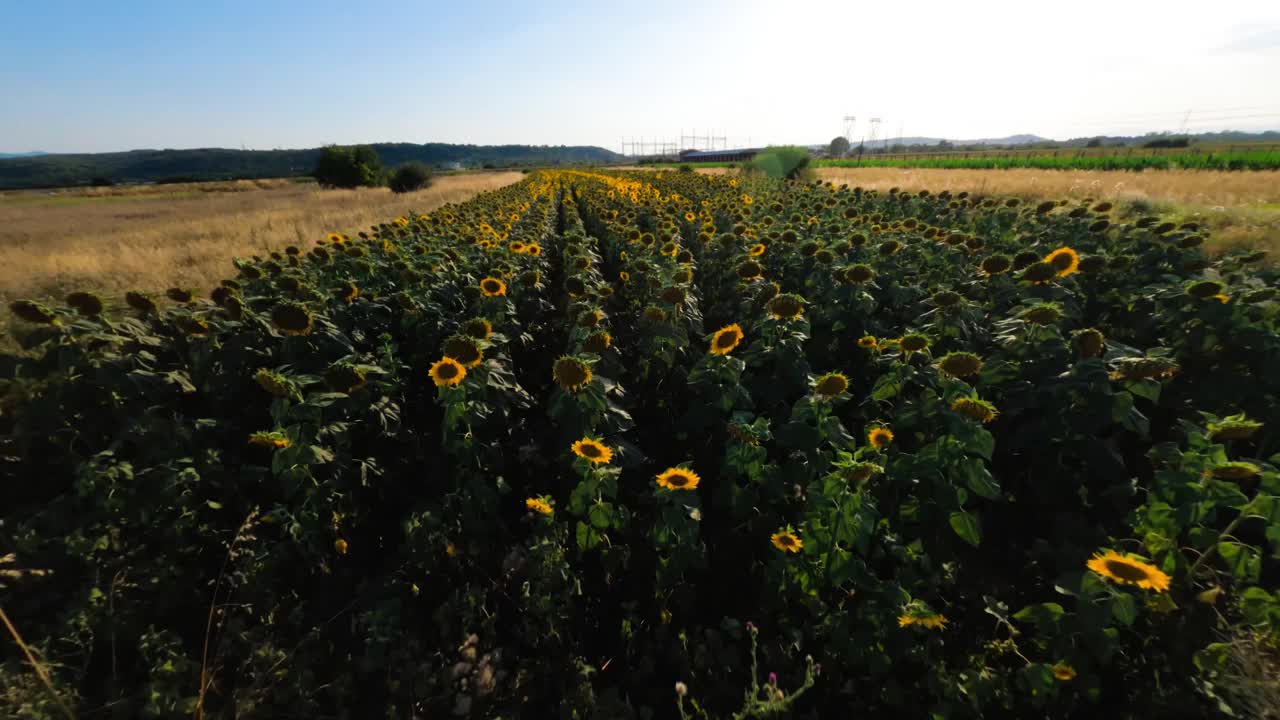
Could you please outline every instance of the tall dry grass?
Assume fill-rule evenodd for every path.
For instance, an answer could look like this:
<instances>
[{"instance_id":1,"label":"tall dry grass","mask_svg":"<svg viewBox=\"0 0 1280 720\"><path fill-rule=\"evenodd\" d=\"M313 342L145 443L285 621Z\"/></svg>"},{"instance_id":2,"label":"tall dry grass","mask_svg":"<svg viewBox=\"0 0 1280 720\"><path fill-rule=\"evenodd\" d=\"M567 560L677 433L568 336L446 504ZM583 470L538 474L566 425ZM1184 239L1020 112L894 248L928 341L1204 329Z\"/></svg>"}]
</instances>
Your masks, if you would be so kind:
<instances>
[{"instance_id":1,"label":"tall dry grass","mask_svg":"<svg viewBox=\"0 0 1280 720\"><path fill-rule=\"evenodd\" d=\"M0 196L0 299L6 303L17 297L60 298L73 289L84 289L115 297L130 289L157 290L178 286L206 289L232 274L231 258L280 249L291 244L309 248L328 231L355 232L411 211L425 212L520 180L521 173L499 172L441 176L427 190L399 195L384 189L330 190L288 182L249 181L230 187L216 191L194 186L153 186L146 190L109 188L71 193L13 193Z\"/></svg>"}]
</instances>

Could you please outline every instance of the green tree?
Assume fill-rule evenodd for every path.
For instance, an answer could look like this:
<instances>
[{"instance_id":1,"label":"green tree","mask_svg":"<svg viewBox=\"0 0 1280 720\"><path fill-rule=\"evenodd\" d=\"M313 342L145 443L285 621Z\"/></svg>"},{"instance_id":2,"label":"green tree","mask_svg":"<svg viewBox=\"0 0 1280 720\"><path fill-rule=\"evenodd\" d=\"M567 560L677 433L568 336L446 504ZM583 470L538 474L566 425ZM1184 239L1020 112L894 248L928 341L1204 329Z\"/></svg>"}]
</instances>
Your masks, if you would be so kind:
<instances>
[{"instance_id":1,"label":"green tree","mask_svg":"<svg viewBox=\"0 0 1280 720\"><path fill-rule=\"evenodd\" d=\"M809 164L810 158L808 150L804 147L792 146L776 146L768 148L753 158L752 168L774 178L796 179L803 175Z\"/></svg>"},{"instance_id":2,"label":"green tree","mask_svg":"<svg viewBox=\"0 0 1280 720\"><path fill-rule=\"evenodd\" d=\"M402 193L420 190L429 186L432 180L432 174L430 170L425 164L418 162L409 162L399 166L389 178L388 185L393 192Z\"/></svg>"},{"instance_id":3,"label":"green tree","mask_svg":"<svg viewBox=\"0 0 1280 720\"><path fill-rule=\"evenodd\" d=\"M850 142L845 138L840 135L832 139L828 147L828 154L832 157L843 157L850 151Z\"/></svg>"},{"instance_id":4,"label":"green tree","mask_svg":"<svg viewBox=\"0 0 1280 720\"><path fill-rule=\"evenodd\" d=\"M324 187L351 188L365 186L377 186L382 184L385 173L381 160L373 148L366 146L344 147L331 145L323 148L313 174L319 184Z\"/></svg>"}]
</instances>

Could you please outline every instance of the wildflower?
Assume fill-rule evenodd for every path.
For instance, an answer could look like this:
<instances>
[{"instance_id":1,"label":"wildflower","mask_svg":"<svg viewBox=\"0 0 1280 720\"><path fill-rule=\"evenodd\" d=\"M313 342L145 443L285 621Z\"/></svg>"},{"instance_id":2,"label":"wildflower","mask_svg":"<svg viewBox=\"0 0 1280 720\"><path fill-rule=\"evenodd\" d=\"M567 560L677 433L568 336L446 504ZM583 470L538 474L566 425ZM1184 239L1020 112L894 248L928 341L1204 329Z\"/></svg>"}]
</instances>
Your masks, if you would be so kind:
<instances>
[{"instance_id":1,"label":"wildflower","mask_svg":"<svg viewBox=\"0 0 1280 720\"><path fill-rule=\"evenodd\" d=\"M799 295L788 293L775 296L767 303L767 308L772 318L778 320L795 320L802 315L804 308L804 300Z\"/></svg>"}]
</instances>

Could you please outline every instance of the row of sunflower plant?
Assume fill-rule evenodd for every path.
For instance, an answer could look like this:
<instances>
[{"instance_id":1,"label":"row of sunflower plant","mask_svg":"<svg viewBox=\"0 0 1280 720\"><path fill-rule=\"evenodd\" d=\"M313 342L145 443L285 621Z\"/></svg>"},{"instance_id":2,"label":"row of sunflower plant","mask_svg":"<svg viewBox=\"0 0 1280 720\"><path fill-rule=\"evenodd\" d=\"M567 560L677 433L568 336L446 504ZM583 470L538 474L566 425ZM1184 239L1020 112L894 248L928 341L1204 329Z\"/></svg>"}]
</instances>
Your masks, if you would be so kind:
<instances>
[{"instance_id":1,"label":"row of sunflower plant","mask_svg":"<svg viewBox=\"0 0 1280 720\"><path fill-rule=\"evenodd\" d=\"M1199 225L1120 215L1110 204L875 190L751 177L549 171L459 204L234 262L235 274L211 291L130 292L120 305L77 291L60 307L15 301L22 353L3 356L3 469L11 491L0 521L0 554L17 564L0 604L40 668L17 646L4 650L0 690L28 715L240 716L413 714L458 716L740 717L900 714L938 717L1247 714L1269 681L1246 672L1274 662L1280 639L1280 457L1273 409L1280 398L1277 276L1259 252L1207 255Z\"/></svg>"}]
</instances>

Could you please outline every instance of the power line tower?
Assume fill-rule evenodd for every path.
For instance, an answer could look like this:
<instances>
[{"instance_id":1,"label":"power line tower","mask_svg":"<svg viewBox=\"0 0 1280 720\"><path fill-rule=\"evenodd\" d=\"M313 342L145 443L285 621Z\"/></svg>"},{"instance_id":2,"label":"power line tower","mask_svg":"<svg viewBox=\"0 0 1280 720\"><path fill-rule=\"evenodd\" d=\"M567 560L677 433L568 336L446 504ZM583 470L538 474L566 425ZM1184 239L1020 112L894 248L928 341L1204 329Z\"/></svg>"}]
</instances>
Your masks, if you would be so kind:
<instances>
[{"instance_id":1,"label":"power line tower","mask_svg":"<svg viewBox=\"0 0 1280 720\"><path fill-rule=\"evenodd\" d=\"M843 119L843 136L851 145L856 126L856 116L846 115Z\"/></svg>"},{"instance_id":2,"label":"power line tower","mask_svg":"<svg viewBox=\"0 0 1280 720\"><path fill-rule=\"evenodd\" d=\"M877 139L881 121L881 117L870 118L869 124L870 124L868 143L869 147L874 148Z\"/></svg>"}]
</instances>

